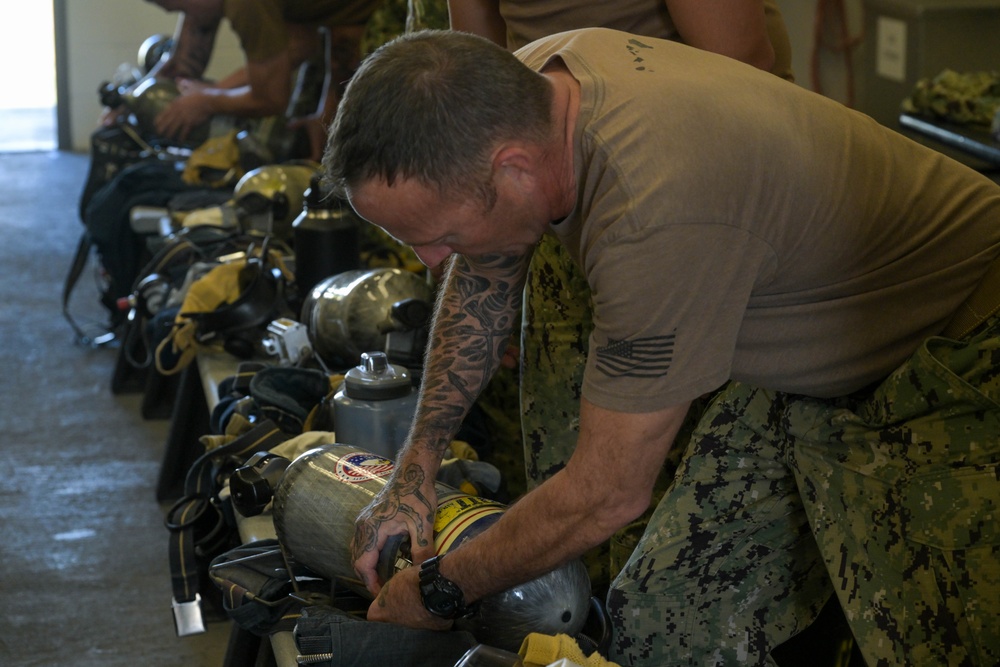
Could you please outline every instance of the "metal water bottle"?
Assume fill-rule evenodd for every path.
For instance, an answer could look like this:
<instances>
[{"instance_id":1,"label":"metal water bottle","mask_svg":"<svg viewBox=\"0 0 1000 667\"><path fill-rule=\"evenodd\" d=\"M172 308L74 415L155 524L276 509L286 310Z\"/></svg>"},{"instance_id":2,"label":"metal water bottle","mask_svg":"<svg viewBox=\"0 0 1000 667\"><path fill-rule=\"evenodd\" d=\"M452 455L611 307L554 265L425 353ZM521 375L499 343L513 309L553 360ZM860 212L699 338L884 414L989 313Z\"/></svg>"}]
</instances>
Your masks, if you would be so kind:
<instances>
[{"instance_id":1,"label":"metal water bottle","mask_svg":"<svg viewBox=\"0 0 1000 667\"><path fill-rule=\"evenodd\" d=\"M318 283L328 277L360 268L359 227L363 222L353 211L348 202L331 196L322 188L320 175L316 173L304 195L303 210L292 223L293 240L295 255L295 273L298 293L304 297Z\"/></svg>"},{"instance_id":2,"label":"metal water bottle","mask_svg":"<svg viewBox=\"0 0 1000 667\"><path fill-rule=\"evenodd\" d=\"M403 367L389 363L386 354L382 352L366 352L361 354L361 363L347 371L343 384L334 396L334 422L337 441L359 447L393 460L404 443L414 416L417 400L417 389L413 386L410 373Z\"/></svg>"}]
</instances>

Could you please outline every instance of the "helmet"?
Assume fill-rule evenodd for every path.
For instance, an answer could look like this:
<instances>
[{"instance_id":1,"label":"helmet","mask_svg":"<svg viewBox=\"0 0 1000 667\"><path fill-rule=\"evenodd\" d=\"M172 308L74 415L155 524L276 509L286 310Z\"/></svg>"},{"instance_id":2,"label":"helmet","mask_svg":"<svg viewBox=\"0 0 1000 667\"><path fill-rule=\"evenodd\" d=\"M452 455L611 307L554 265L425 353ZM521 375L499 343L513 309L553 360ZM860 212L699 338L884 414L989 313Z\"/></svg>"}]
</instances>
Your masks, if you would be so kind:
<instances>
[{"instance_id":1,"label":"helmet","mask_svg":"<svg viewBox=\"0 0 1000 667\"><path fill-rule=\"evenodd\" d=\"M305 192L310 186L310 179L319 169L319 164L309 161L297 161L276 165L266 165L247 172L237 183L234 189L234 197L241 220L244 226L257 231L270 232L277 238L287 241L291 239L292 223L303 209ZM273 214L273 221L269 221L269 214Z\"/></svg>"},{"instance_id":2,"label":"helmet","mask_svg":"<svg viewBox=\"0 0 1000 667\"><path fill-rule=\"evenodd\" d=\"M162 60L164 56L170 52L174 44L172 37L165 34L154 34L143 41L139 48L137 58L138 68L143 75L147 74L150 70Z\"/></svg>"}]
</instances>

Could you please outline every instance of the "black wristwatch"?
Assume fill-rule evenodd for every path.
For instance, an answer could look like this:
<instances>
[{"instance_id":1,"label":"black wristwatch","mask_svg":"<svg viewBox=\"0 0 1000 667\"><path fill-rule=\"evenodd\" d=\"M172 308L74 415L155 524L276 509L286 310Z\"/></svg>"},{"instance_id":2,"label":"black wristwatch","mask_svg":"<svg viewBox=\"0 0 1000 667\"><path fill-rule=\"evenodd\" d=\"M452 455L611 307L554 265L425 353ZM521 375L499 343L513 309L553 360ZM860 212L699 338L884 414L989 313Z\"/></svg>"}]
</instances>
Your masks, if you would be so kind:
<instances>
[{"instance_id":1,"label":"black wristwatch","mask_svg":"<svg viewBox=\"0 0 1000 667\"><path fill-rule=\"evenodd\" d=\"M439 571L439 563L443 555L438 555L424 561L420 566L419 579L420 595L425 608L431 613L442 618L453 619L468 616L473 610L464 604L464 595L458 585L441 575Z\"/></svg>"}]
</instances>

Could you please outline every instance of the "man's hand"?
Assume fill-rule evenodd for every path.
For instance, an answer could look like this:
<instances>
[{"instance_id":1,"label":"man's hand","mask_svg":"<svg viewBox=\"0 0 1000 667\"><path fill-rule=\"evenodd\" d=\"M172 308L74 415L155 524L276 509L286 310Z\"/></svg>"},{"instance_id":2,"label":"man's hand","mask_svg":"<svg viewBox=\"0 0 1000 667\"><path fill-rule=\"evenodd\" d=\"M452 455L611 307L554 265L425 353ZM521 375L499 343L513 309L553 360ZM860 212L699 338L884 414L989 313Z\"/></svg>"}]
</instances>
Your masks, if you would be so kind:
<instances>
[{"instance_id":1,"label":"man's hand","mask_svg":"<svg viewBox=\"0 0 1000 667\"><path fill-rule=\"evenodd\" d=\"M371 621L398 623L409 627L435 630L448 630L454 621L435 616L426 610L421 599L419 589L419 565L414 565L395 574L392 579L383 586L378 596L369 607L367 619Z\"/></svg>"},{"instance_id":2,"label":"man's hand","mask_svg":"<svg viewBox=\"0 0 1000 667\"><path fill-rule=\"evenodd\" d=\"M193 95L191 94L199 93L208 88L213 87L213 84L203 80L186 78L179 78L174 80L178 89L182 96Z\"/></svg>"},{"instance_id":3,"label":"man's hand","mask_svg":"<svg viewBox=\"0 0 1000 667\"><path fill-rule=\"evenodd\" d=\"M155 123L157 132L163 136L181 141L186 140L191 131L209 120L212 114L209 105L209 98L205 95L198 93L179 96L157 116Z\"/></svg>"},{"instance_id":4,"label":"man's hand","mask_svg":"<svg viewBox=\"0 0 1000 667\"><path fill-rule=\"evenodd\" d=\"M437 498L433 476L426 475L424 470L419 464L405 464L403 468L398 469L391 480L360 514L355 524L355 533L351 543L352 555L356 572L368 590L374 595L378 596L384 583L379 581L376 569L380 553L389 537L393 535L409 535L412 562L420 563L434 555L434 524L437 505Z\"/></svg>"},{"instance_id":5,"label":"man's hand","mask_svg":"<svg viewBox=\"0 0 1000 667\"><path fill-rule=\"evenodd\" d=\"M105 127L109 127L117 125L124 121L128 114L128 109L124 106L119 106L114 108L108 107L104 107L99 117L99 124Z\"/></svg>"}]
</instances>

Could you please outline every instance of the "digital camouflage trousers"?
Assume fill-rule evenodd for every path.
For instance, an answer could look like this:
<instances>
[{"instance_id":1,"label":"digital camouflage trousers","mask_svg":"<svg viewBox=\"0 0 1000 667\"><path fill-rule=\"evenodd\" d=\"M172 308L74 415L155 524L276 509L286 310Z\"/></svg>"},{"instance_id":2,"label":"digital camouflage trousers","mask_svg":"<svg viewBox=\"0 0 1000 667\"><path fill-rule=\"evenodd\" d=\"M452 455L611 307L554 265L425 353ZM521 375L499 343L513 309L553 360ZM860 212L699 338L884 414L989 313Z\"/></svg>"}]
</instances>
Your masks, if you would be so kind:
<instances>
[{"instance_id":1,"label":"digital camouflage trousers","mask_svg":"<svg viewBox=\"0 0 1000 667\"><path fill-rule=\"evenodd\" d=\"M731 381L693 411L686 431L676 442L677 469L668 461L660 486L662 496L654 511L615 538L619 562L605 551L591 558L591 572L614 577L607 599L615 633L610 658L621 665L773 664L770 651L811 624L830 594L836 594L868 665L1000 665L1000 336L1000 317L961 342L934 336L878 386L842 399L824 400L770 391ZM588 293L572 282L574 270L550 258L533 268L523 327L522 407L529 486L559 470L575 446L580 380L590 327Z\"/></svg>"},{"instance_id":2,"label":"digital camouflage trousers","mask_svg":"<svg viewBox=\"0 0 1000 667\"><path fill-rule=\"evenodd\" d=\"M811 622L831 590L838 598L859 648L869 665L1000 665L1000 343L1000 318L994 318L989 327L965 342L933 337L876 388L839 400L823 400L762 390L733 381L717 394L697 424L675 476L623 571L614 581L608 599L615 635L612 659L626 665L713 664L769 664L769 651Z\"/></svg>"}]
</instances>

